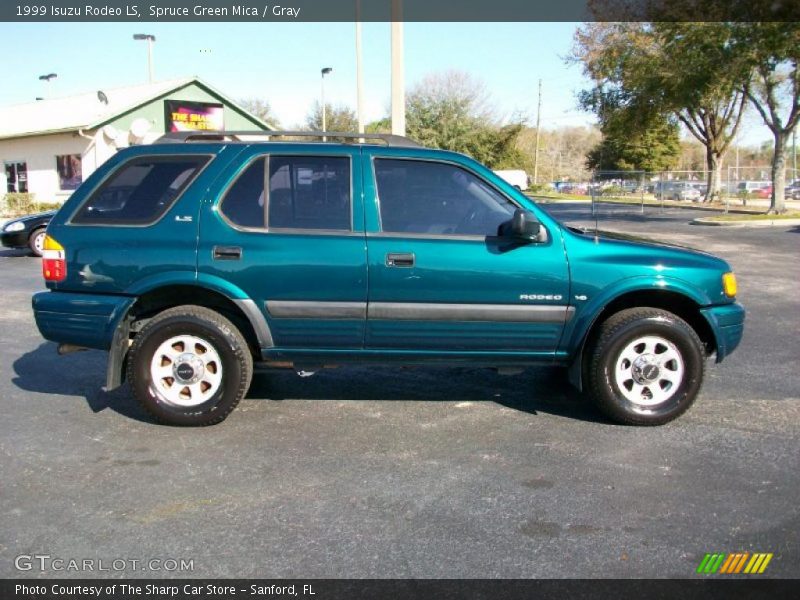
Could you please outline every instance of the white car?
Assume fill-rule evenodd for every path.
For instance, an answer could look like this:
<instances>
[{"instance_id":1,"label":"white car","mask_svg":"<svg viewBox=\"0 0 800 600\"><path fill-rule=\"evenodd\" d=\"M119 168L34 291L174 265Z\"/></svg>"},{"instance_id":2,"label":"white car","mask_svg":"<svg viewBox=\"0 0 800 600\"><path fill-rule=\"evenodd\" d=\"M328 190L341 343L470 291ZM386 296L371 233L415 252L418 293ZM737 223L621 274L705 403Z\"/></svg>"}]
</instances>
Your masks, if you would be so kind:
<instances>
[{"instance_id":1,"label":"white car","mask_svg":"<svg viewBox=\"0 0 800 600\"><path fill-rule=\"evenodd\" d=\"M523 170L516 169L518 170L496 170L494 173L521 191L527 190L529 186L529 181L527 173Z\"/></svg>"}]
</instances>

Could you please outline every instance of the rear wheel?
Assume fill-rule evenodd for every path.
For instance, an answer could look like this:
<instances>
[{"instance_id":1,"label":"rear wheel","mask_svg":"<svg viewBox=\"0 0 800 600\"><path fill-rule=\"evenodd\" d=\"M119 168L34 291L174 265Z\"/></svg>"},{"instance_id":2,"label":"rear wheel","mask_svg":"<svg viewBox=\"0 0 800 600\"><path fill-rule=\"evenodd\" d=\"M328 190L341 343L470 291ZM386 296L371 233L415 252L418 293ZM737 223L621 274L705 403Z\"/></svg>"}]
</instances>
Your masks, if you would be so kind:
<instances>
[{"instance_id":1,"label":"rear wheel","mask_svg":"<svg viewBox=\"0 0 800 600\"><path fill-rule=\"evenodd\" d=\"M166 310L150 320L135 338L129 355L127 375L136 398L144 408L159 421L175 425L210 425L223 421L246 394L252 378L252 358L247 343L237 328L227 319L218 313L203 307L187 305Z\"/></svg>"},{"instance_id":2,"label":"rear wheel","mask_svg":"<svg viewBox=\"0 0 800 600\"><path fill-rule=\"evenodd\" d=\"M28 240L28 246L32 253L37 256L42 256L43 252L44 240L46 236L46 228L38 228L31 233Z\"/></svg>"},{"instance_id":3,"label":"rear wheel","mask_svg":"<svg viewBox=\"0 0 800 600\"><path fill-rule=\"evenodd\" d=\"M602 323L588 360L588 387L593 400L606 415L620 423L639 425L660 425L677 418L692 405L701 387L705 368L705 357L703 345L696 333L686 322L670 312L652 308L634 308L621 311Z\"/></svg>"}]
</instances>

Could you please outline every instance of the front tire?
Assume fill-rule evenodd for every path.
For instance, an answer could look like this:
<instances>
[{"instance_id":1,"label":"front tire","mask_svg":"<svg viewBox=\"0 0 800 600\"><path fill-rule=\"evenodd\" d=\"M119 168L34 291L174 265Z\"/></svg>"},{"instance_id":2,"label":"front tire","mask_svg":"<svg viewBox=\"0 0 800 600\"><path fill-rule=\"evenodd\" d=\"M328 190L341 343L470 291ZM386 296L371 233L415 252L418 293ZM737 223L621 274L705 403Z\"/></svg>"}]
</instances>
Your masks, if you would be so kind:
<instances>
[{"instance_id":1,"label":"front tire","mask_svg":"<svg viewBox=\"0 0 800 600\"><path fill-rule=\"evenodd\" d=\"M163 311L149 321L134 339L128 359L127 376L135 396L146 411L161 422L173 425L192 426L204 426L218 423L225 419L245 395L251 382L253 369L252 356L245 340L239 330L226 318L214 311L200 306L185 305Z\"/></svg>"},{"instance_id":2,"label":"front tire","mask_svg":"<svg viewBox=\"0 0 800 600\"><path fill-rule=\"evenodd\" d=\"M28 246L31 252L36 256L41 257L43 254L44 240L46 236L46 228L41 227L32 232L28 239Z\"/></svg>"},{"instance_id":3,"label":"front tire","mask_svg":"<svg viewBox=\"0 0 800 600\"><path fill-rule=\"evenodd\" d=\"M587 376L589 393L601 411L616 422L634 425L660 425L676 419L692 405L700 390L704 376L705 356L703 344L693 329L682 319L670 312L653 308L634 308L621 311L602 323L597 337L590 351Z\"/></svg>"}]
</instances>

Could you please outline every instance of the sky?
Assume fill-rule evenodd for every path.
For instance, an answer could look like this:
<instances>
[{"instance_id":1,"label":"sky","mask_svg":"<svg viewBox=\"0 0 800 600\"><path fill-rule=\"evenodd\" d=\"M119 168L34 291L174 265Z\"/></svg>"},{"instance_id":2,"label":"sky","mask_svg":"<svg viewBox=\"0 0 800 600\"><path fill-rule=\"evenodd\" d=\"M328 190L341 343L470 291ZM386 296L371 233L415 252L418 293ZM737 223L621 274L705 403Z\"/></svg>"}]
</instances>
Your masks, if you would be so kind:
<instances>
[{"instance_id":1,"label":"sky","mask_svg":"<svg viewBox=\"0 0 800 600\"><path fill-rule=\"evenodd\" d=\"M31 101L44 94L55 98L93 90L105 90L147 81L146 43L132 40L133 33L155 34L154 54L155 80L161 80L196 75L233 99L256 98L268 100L281 124L288 129L301 124L320 95L320 68L333 67L333 73L325 78L326 101L356 107L355 25L348 23L1 23L0 28L0 50L6 59L4 82L0 89L0 106ZM429 73L460 69L483 82L501 121L519 114L535 125L538 80L542 78L542 127L548 129L570 125L588 125L595 121L593 115L578 110L575 93L590 86L578 65L567 65L564 59L571 49L576 23L404 23L405 77L407 90ZM365 114L367 122L388 116L390 92L390 23L363 23L363 42ZM742 145L754 145L772 137L754 113L749 115L739 136ZM38 75L55 72L58 76L47 92Z\"/></svg>"}]
</instances>

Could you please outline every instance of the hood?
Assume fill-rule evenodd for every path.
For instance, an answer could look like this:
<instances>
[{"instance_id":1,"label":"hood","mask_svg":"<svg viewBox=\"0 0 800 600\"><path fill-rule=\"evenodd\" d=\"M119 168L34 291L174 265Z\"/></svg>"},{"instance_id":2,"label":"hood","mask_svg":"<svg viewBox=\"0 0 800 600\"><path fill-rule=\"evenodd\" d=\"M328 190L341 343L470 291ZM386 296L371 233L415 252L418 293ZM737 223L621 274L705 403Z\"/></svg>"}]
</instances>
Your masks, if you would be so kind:
<instances>
[{"instance_id":1,"label":"hood","mask_svg":"<svg viewBox=\"0 0 800 600\"><path fill-rule=\"evenodd\" d=\"M716 258L715 256L704 251L691 246L658 240L646 237L604 230L598 230L596 234L594 229L569 227L571 231L580 235L593 238L597 235L600 240L629 242L633 245L638 245L656 248L674 249L687 251L701 255Z\"/></svg>"},{"instance_id":2,"label":"hood","mask_svg":"<svg viewBox=\"0 0 800 600\"><path fill-rule=\"evenodd\" d=\"M56 213L57 211L53 210L49 211L8 219L7 223L8 222L17 221L25 222L37 220L48 219L52 218Z\"/></svg>"}]
</instances>

